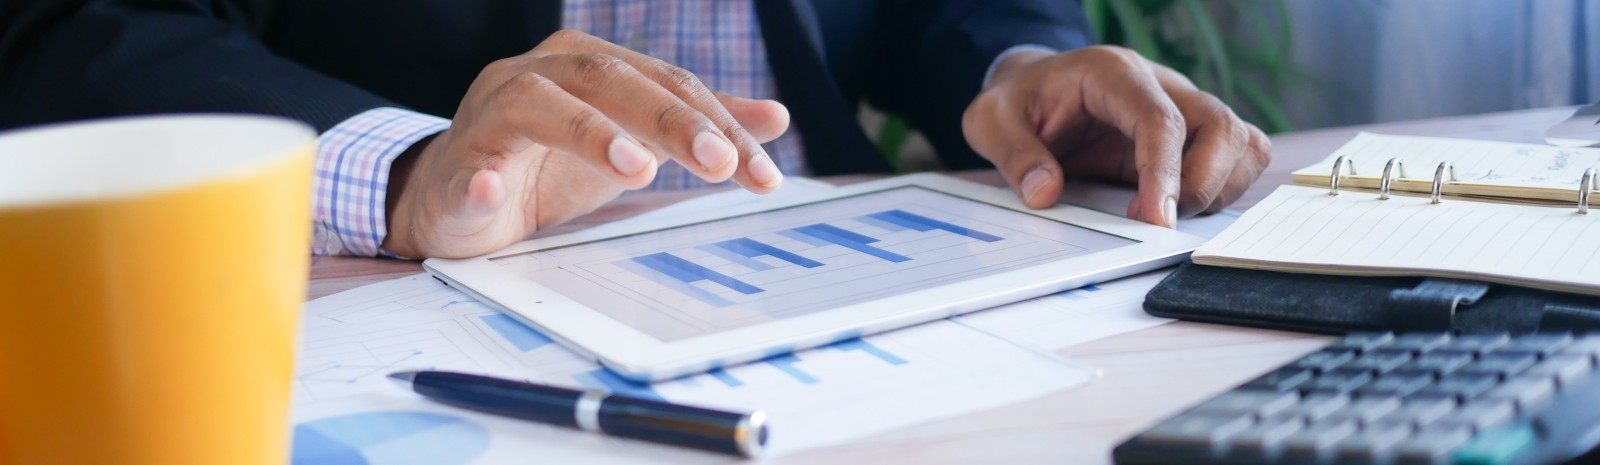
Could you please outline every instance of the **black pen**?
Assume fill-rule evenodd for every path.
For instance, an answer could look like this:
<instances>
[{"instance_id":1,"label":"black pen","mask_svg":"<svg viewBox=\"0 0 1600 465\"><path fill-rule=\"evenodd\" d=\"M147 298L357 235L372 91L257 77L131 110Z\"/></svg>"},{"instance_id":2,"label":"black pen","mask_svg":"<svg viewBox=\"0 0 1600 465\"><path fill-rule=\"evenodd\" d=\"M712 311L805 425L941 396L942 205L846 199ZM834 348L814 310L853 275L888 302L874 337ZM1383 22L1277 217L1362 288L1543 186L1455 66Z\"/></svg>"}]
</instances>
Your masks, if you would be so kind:
<instances>
[{"instance_id":1,"label":"black pen","mask_svg":"<svg viewBox=\"0 0 1600 465\"><path fill-rule=\"evenodd\" d=\"M754 458L764 448L768 435L763 412L735 413L611 394L603 391L586 391L462 373L435 371L405 371L388 375L407 389L439 402L484 412L665 444L682 446Z\"/></svg>"}]
</instances>

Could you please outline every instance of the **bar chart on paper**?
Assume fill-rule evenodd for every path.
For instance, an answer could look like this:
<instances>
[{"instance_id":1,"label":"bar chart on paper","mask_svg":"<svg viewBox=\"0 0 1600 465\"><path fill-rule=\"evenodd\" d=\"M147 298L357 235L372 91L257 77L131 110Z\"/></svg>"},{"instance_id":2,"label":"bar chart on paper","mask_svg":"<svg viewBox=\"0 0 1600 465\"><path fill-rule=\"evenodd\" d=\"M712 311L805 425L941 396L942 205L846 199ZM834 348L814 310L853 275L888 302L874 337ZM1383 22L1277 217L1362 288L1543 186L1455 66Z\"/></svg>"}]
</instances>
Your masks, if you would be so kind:
<instances>
[{"instance_id":1,"label":"bar chart on paper","mask_svg":"<svg viewBox=\"0 0 1600 465\"><path fill-rule=\"evenodd\" d=\"M661 340L670 341L731 329L1011 270L1061 258L1126 245L1133 241L924 189L900 188L859 196L846 203L832 201L599 242L497 258L493 261Z\"/></svg>"}]
</instances>

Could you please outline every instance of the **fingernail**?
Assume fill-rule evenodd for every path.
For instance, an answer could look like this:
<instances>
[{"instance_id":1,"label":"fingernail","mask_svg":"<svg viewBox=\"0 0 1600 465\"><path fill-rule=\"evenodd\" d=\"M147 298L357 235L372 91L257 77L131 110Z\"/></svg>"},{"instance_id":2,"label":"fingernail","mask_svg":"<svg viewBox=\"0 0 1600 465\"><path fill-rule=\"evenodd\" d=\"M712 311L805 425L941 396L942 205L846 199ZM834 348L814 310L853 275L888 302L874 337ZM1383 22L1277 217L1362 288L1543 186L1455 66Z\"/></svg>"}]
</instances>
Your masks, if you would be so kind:
<instances>
[{"instance_id":1,"label":"fingernail","mask_svg":"<svg viewBox=\"0 0 1600 465\"><path fill-rule=\"evenodd\" d=\"M1021 188L1024 198L1024 203L1031 204L1034 197L1049 181L1051 176L1049 170L1041 166L1042 167L1035 167L1026 174L1021 184Z\"/></svg>"},{"instance_id":2,"label":"fingernail","mask_svg":"<svg viewBox=\"0 0 1600 465\"><path fill-rule=\"evenodd\" d=\"M757 184L766 187L776 186L782 180L782 173L766 153L757 153L751 157L747 165L747 169L751 180Z\"/></svg>"},{"instance_id":3,"label":"fingernail","mask_svg":"<svg viewBox=\"0 0 1600 465\"><path fill-rule=\"evenodd\" d=\"M1163 218L1169 227L1175 228L1177 225L1177 202L1175 198L1171 197L1166 197L1163 203Z\"/></svg>"},{"instance_id":4,"label":"fingernail","mask_svg":"<svg viewBox=\"0 0 1600 465\"><path fill-rule=\"evenodd\" d=\"M711 171L720 168L728 163L734 156L733 147L721 138L709 131L703 131L696 136L692 144L692 149L694 157L704 170Z\"/></svg>"},{"instance_id":5,"label":"fingernail","mask_svg":"<svg viewBox=\"0 0 1600 465\"><path fill-rule=\"evenodd\" d=\"M608 158L615 170L622 175L629 176L636 174L645 169L647 165L654 162L654 156L640 144L625 136L617 136L609 146Z\"/></svg>"}]
</instances>

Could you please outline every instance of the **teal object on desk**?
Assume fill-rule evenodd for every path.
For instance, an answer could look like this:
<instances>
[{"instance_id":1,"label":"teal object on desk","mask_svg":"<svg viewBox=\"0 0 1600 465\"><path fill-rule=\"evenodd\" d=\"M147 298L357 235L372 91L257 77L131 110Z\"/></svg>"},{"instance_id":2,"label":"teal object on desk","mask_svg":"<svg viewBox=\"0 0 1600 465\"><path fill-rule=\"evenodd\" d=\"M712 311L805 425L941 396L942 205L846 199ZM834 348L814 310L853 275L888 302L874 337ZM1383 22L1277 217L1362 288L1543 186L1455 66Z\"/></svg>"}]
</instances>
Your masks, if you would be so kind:
<instances>
[{"instance_id":1,"label":"teal object on desk","mask_svg":"<svg viewBox=\"0 0 1600 465\"><path fill-rule=\"evenodd\" d=\"M1536 438L1532 427L1526 424L1522 424L1498 428L1482 432L1473 440L1455 451L1451 461L1456 465L1502 465L1509 464L1532 448Z\"/></svg>"}]
</instances>

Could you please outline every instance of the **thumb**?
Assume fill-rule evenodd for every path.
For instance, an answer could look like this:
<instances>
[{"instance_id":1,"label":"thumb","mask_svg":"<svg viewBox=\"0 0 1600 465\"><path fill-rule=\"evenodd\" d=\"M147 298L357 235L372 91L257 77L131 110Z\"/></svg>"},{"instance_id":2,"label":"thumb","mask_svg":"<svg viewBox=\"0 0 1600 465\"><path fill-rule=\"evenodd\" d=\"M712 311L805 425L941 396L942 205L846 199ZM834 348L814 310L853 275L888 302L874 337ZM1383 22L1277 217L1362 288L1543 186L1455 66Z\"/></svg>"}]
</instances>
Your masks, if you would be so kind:
<instances>
[{"instance_id":1,"label":"thumb","mask_svg":"<svg viewBox=\"0 0 1600 465\"><path fill-rule=\"evenodd\" d=\"M487 169L480 169L469 178L463 189L455 191L463 195L455 210L463 219L489 217L500 211L506 200L506 189L504 179L499 172Z\"/></svg>"},{"instance_id":2,"label":"thumb","mask_svg":"<svg viewBox=\"0 0 1600 465\"><path fill-rule=\"evenodd\" d=\"M1015 108L994 94L979 96L963 115L962 128L966 139L976 152L994 164L1023 203L1030 208L1046 208L1056 203L1062 191L1064 180L1059 163L1033 130L1033 125L1028 122L1021 108Z\"/></svg>"}]
</instances>

